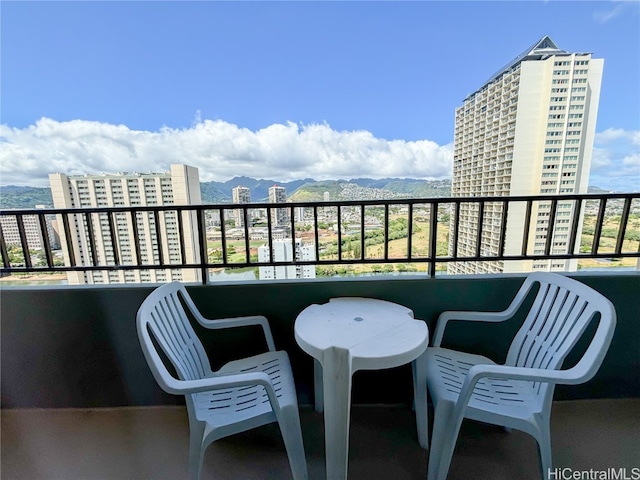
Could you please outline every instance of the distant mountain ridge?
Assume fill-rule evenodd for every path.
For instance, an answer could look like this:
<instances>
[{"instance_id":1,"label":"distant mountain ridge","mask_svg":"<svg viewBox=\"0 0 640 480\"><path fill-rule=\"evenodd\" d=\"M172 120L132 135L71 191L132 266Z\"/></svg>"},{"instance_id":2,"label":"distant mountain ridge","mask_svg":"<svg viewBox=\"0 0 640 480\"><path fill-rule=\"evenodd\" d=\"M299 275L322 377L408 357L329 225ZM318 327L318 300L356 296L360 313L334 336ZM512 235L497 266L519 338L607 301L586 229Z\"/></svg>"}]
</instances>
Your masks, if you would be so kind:
<instances>
[{"instance_id":1,"label":"distant mountain ridge","mask_svg":"<svg viewBox=\"0 0 640 480\"><path fill-rule=\"evenodd\" d=\"M331 201L390 198L434 198L451 196L451 180L426 180L406 178L389 178L381 179L359 178L348 180L335 180L317 181L310 178L288 182L278 182L271 180L239 176L225 182L201 182L202 202L206 204L213 203L232 203L232 189L240 185L250 189L252 202L268 202L268 189L275 184L286 188L288 198L294 201L322 201L327 191ZM0 209L34 208L36 204L54 207L50 187L33 187L9 185L0 187ZM607 191L596 186L589 186L589 193L603 193Z\"/></svg>"},{"instance_id":2,"label":"distant mountain ridge","mask_svg":"<svg viewBox=\"0 0 640 480\"><path fill-rule=\"evenodd\" d=\"M422 198L435 196L440 197L449 195L451 190L451 180L441 180L431 181L418 179L400 178L373 179L367 178L360 178L348 180L340 180L317 181L310 178L288 182L278 182L266 179L257 179L244 176L234 178L226 182L201 182L202 196L203 203L231 202L232 196L232 189L238 186L243 186L249 188L252 202L268 202L268 190L271 186L276 185L286 188L288 198L297 201L323 201L324 193L329 192L331 200L342 200L340 193L343 189L340 185L351 184L367 189L385 190L389 192L385 197L392 198L407 197Z\"/></svg>"}]
</instances>

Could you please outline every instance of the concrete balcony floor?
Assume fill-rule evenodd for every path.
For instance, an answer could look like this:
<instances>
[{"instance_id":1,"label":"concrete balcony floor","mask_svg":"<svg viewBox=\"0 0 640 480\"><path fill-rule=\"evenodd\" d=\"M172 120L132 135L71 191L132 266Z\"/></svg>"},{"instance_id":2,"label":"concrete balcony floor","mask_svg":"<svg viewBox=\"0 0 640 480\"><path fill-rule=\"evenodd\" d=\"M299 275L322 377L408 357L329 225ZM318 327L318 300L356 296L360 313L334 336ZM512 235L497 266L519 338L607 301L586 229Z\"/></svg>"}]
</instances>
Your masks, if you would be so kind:
<instances>
[{"instance_id":1,"label":"concrete balcony floor","mask_svg":"<svg viewBox=\"0 0 640 480\"><path fill-rule=\"evenodd\" d=\"M1 411L1 478L21 480L55 479L68 480L106 480L187 479L188 426L185 407L111 408L109 409L21 409ZM556 401L552 415L552 431L555 467L584 471L626 468L640 467L640 399ZM413 413L409 408L384 406L353 406L351 421L349 479L378 480L426 479L428 453L417 445ZM500 428L465 420L461 431L448 479L540 480L537 448L534 440L526 434L516 431L509 433ZM284 447L276 423L215 442L207 449L203 479L230 480L281 480L291 478ZM301 407L301 418L310 479L325 479L323 416L308 407Z\"/></svg>"}]
</instances>

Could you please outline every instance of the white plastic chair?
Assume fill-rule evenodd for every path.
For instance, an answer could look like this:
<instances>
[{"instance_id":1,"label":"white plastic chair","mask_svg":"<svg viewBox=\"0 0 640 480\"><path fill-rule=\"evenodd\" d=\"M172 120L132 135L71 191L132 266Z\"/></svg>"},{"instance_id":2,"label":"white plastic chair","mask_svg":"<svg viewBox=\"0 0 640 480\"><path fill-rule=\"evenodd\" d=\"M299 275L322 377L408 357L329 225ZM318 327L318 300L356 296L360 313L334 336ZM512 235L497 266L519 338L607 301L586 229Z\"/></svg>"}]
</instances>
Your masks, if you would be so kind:
<instances>
[{"instance_id":1,"label":"white plastic chair","mask_svg":"<svg viewBox=\"0 0 640 480\"><path fill-rule=\"evenodd\" d=\"M145 300L137 313L137 330L141 346L152 373L163 390L176 395L185 395L190 427L189 475L192 480L200 479L205 449L215 440L269 423L278 421L294 479L308 479L307 468L300 425L296 393L290 363L286 351L276 351L269 325L265 317L257 316L209 320L201 315L182 284L174 282L157 288ZM216 329L259 324L263 329L269 352L230 362L213 373L206 353L191 325L184 306L186 306L197 322L208 329ZM159 346L172 363L179 378L170 375L153 342Z\"/></svg>"},{"instance_id":2,"label":"white plastic chair","mask_svg":"<svg viewBox=\"0 0 640 480\"><path fill-rule=\"evenodd\" d=\"M439 315L432 346L427 349L427 384L434 406L435 415L428 469L428 480L444 480L447 476L462 419L468 418L523 431L533 436L538 443L542 475L545 479L552 466L550 431L550 412L555 384L578 384L590 380L599 368L607 351L615 329L616 314L612 303L598 292L575 280L554 273L533 273L528 276L510 306L502 312L470 312L448 311ZM498 322L510 319L518 310L529 292L538 283L539 289L523 324L512 342L504 365L498 365L486 357L447 349L440 347L446 325L451 320ZM587 349L575 366L562 370L562 363L592 320L599 316L598 327Z\"/></svg>"}]
</instances>

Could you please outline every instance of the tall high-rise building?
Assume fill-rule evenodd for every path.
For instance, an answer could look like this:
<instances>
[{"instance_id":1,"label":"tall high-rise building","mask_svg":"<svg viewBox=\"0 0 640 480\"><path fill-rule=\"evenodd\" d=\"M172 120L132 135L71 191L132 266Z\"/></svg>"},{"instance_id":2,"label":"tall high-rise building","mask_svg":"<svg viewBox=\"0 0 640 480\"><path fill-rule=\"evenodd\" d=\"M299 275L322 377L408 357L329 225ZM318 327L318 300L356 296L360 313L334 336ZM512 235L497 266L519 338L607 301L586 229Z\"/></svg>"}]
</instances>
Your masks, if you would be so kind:
<instances>
[{"instance_id":1,"label":"tall high-rise building","mask_svg":"<svg viewBox=\"0 0 640 480\"><path fill-rule=\"evenodd\" d=\"M91 265L94 253L100 265L116 265L116 258L120 265L140 265L157 263L161 255L165 263L199 263L199 251L195 212L158 211L160 239L158 239L154 212L143 212L132 215L127 212L115 213L113 218L114 234L112 239L108 213L91 213L90 226L85 215L70 215L69 219L72 245L68 245L65 235L61 235L62 248L66 264L70 262L70 250L77 265ZM177 164L171 165L170 172L154 173L128 173L69 176L63 173L49 174L54 208L85 208L169 205L193 205L202 204L198 168ZM75 272L68 272L68 282L73 284L137 283L146 282L159 283L177 280L188 282L200 281L199 269L161 269ZM184 251L181 248L178 215L182 215ZM137 231L140 264L137 255L135 237ZM63 225L62 216L58 214L58 224ZM92 239L88 236L92 227Z\"/></svg>"},{"instance_id":2,"label":"tall high-rise building","mask_svg":"<svg viewBox=\"0 0 640 480\"><path fill-rule=\"evenodd\" d=\"M289 215L286 208L271 209L272 219L272 225L276 227L284 227L288 226L289 219ZM269 203L286 203L287 198L286 193L286 188L276 185L269 188Z\"/></svg>"},{"instance_id":3,"label":"tall high-rise building","mask_svg":"<svg viewBox=\"0 0 640 480\"><path fill-rule=\"evenodd\" d=\"M458 197L533 195L587 193L604 59L593 59L590 53L573 53L560 49L546 36L501 69L476 91L468 96L455 112L455 126L452 195ZM547 236L551 234L551 254L565 253L574 246L568 245L569 229L574 215L573 202L558 202L554 225L549 225L551 202L534 202L531 214L532 221L528 241L529 253L544 254ZM509 272L540 270L573 270L577 268L577 261L556 260L530 261L459 262L449 265L449 274ZM478 204L461 204L459 220L452 217L451 229L457 223L459 229L457 251L460 256L476 256L478 233ZM484 211L480 250L482 256L496 255L499 250L502 204L488 204ZM505 255L520 255L526 204L509 206L504 243Z\"/></svg>"},{"instance_id":4,"label":"tall high-rise building","mask_svg":"<svg viewBox=\"0 0 640 480\"><path fill-rule=\"evenodd\" d=\"M54 227L55 219L55 215L46 215L44 220L45 222L45 228L43 231L37 215L22 215L22 224L28 248L30 249L39 250L44 248L45 235L51 249L55 250L60 248L59 238ZM0 217L0 226L6 245L22 246L22 242L17 217L15 216L4 215ZM42 209L47 208L43 205L36 205L35 209Z\"/></svg>"},{"instance_id":5,"label":"tall high-rise building","mask_svg":"<svg viewBox=\"0 0 640 480\"><path fill-rule=\"evenodd\" d=\"M269 262L271 257L276 262L290 261L311 261L315 260L315 249L314 245L305 245L300 238L295 240L295 250L291 238L273 240L271 252L269 250L269 245L266 244L258 248L258 262ZM259 276L260 280L292 279L301 278L316 278L315 265L288 265L286 266L273 266L259 267Z\"/></svg>"},{"instance_id":6,"label":"tall high-rise building","mask_svg":"<svg viewBox=\"0 0 640 480\"><path fill-rule=\"evenodd\" d=\"M242 186L238 186L232 189L232 202L235 204L246 204L251 202L250 189L246 187ZM240 228L244 226L244 214L243 210L234 210L234 215L236 227Z\"/></svg>"}]
</instances>

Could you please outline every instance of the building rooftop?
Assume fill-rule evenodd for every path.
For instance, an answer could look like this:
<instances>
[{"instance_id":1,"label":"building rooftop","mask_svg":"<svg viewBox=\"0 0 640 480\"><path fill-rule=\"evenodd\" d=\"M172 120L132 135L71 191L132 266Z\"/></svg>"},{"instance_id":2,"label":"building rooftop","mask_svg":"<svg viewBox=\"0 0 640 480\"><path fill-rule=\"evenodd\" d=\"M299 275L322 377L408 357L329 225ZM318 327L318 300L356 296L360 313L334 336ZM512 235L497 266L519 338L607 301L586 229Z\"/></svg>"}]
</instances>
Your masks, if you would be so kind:
<instances>
[{"instance_id":1,"label":"building rooftop","mask_svg":"<svg viewBox=\"0 0 640 480\"><path fill-rule=\"evenodd\" d=\"M493 82L506 72L511 70L525 60L539 60L544 59L554 55L569 55L573 53L559 48L549 36L544 36L505 65L499 69L485 82L483 86L465 98L468 98L483 90L488 85ZM588 53L582 53L574 52L580 55L587 55Z\"/></svg>"}]
</instances>

